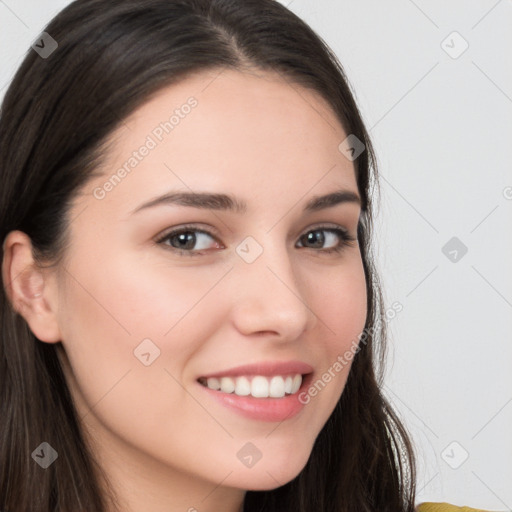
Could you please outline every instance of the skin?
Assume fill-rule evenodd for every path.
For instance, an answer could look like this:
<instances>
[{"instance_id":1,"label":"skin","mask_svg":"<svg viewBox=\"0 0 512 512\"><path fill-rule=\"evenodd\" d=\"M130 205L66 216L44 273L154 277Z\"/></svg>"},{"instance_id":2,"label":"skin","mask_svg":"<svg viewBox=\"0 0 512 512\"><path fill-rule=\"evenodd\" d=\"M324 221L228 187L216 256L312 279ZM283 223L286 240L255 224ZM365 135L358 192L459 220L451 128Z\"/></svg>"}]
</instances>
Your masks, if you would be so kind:
<instances>
[{"instance_id":1,"label":"skin","mask_svg":"<svg viewBox=\"0 0 512 512\"><path fill-rule=\"evenodd\" d=\"M321 230L327 240L317 246L303 236L325 223L345 228L355 238L360 211L358 203L344 203L310 214L301 210L309 199L343 188L358 193L353 164L337 150L347 134L326 102L316 93L286 82L276 73L218 70L200 73L163 90L131 115L112 136L113 146L100 176L89 182L72 206L70 230L71 244L61 268L40 270L33 264L29 237L16 230L7 236L2 270L5 282L12 282L8 295L40 341L50 343L62 342L61 358L74 400L95 454L123 502L123 510L151 512L241 510L246 490L274 489L292 480L305 466L315 440L341 396L351 366L347 365L294 417L278 424L248 419L214 401L195 381L199 376L244 364L263 361L299 359L313 365L316 380L344 353L363 330L367 313L365 279L358 243L346 244L340 253L324 254L321 249L344 244L340 237ZM169 190L227 192L249 203L245 214L177 206L160 206L129 215L137 206ZM156 126L193 95L199 104L101 201L92 194L137 150ZM188 222L211 231L218 240L203 234L196 244L204 253L195 257L173 253L170 240L156 244L157 237ZM263 253L249 265L234 250L249 235L263 247ZM134 349L147 337L160 349L160 355L147 367L134 356ZM238 460L236 452L250 440L262 454L260 461L249 469Z\"/></svg>"}]
</instances>

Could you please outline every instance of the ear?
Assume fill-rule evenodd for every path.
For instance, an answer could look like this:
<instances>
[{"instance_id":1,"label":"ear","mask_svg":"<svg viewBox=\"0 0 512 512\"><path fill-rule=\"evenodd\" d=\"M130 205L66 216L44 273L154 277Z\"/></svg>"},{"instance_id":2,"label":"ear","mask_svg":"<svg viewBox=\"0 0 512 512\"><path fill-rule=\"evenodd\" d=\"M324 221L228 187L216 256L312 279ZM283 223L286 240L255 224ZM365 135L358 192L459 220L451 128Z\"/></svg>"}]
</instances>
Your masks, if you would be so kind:
<instances>
[{"instance_id":1,"label":"ear","mask_svg":"<svg viewBox=\"0 0 512 512\"><path fill-rule=\"evenodd\" d=\"M2 277L6 293L14 310L24 318L34 335L41 341L51 343L61 341L61 334L58 326L56 314L57 308L55 282L53 277L45 276L44 270L37 265L33 257L31 240L26 234L20 231L11 231L5 239L3 247Z\"/></svg>"}]
</instances>

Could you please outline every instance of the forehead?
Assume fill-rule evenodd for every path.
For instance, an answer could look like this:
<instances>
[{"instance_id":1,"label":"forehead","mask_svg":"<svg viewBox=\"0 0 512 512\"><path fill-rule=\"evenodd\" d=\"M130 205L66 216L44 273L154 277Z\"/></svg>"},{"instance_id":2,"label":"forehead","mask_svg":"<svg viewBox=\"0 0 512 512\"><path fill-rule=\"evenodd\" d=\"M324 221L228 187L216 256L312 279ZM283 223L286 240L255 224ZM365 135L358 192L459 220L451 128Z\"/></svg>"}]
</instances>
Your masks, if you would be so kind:
<instances>
[{"instance_id":1,"label":"forehead","mask_svg":"<svg viewBox=\"0 0 512 512\"><path fill-rule=\"evenodd\" d=\"M122 181L110 198L121 197L157 194L165 188L218 189L245 190L249 187L255 193L264 186L275 186L277 180L283 187L292 186L305 191L324 176L338 185L355 184L353 164L340 154L338 146L347 136L335 114L328 104L318 93L295 84L276 72L243 72L225 69L202 71L159 91L148 101L125 120L111 137L112 144L101 171L105 174L95 183L100 185L119 169L124 168ZM144 146L149 148L137 155ZM126 203L126 210L134 205Z\"/></svg>"},{"instance_id":2,"label":"forehead","mask_svg":"<svg viewBox=\"0 0 512 512\"><path fill-rule=\"evenodd\" d=\"M271 134L281 134L283 144L286 136L300 138L306 143L322 137L328 145L333 136L336 142L345 132L329 104L316 92L293 83L281 73L270 71L240 71L227 69L200 71L179 82L156 92L151 98L127 118L111 136L115 146L110 156L114 158L129 148L137 147L141 136L150 135L172 146L173 141L186 142L185 134L192 135L187 138L191 145L203 135L210 135L217 142L228 138L234 143L253 137L253 146L266 140L278 146L279 140L272 140ZM196 106L190 108L187 103L195 102ZM328 132L330 137L324 138Z\"/></svg>"},{"instance_id":3,"label":"forehead","mask_svg":"<svg viewBox=\"0 0 512 512\"><path fill-rule=\"evenodd\" d=\"M307 117L316 114L331 128L341 127L329 103L318 92L293 82L291 78L278 71L218 69L195 71L183 79L154 93L144 104L125 120L124 124L137 123L152 117L156 114L159 119L167 113L160 110L165 106L172 108L181 104L190 96L194 96L202 103L204 108L212 109L216 106L223 108L222 112L227 113L242 106L253 114L261 110L261 114L270 114L264 106L271 102L274 110L276 101L281 105L276 114L283 113L291 108L296 109Z\"/></svg>"}]
</instances>

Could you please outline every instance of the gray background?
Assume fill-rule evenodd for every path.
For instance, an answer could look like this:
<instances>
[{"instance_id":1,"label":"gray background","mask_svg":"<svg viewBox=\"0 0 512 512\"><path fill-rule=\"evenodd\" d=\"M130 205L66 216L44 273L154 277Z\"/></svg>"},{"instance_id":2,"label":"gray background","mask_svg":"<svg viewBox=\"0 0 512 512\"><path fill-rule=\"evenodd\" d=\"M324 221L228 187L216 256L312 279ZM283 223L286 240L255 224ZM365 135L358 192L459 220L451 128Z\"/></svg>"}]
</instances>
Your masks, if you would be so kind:
<instances>
[{"instance_id":1,"label":"gray background","mask_svg":"<svg viewBox=\"0 0 512 512\"><path fill-rule=\"evenodd\" d=\"M382 275L387 309L398 303L403 309L389 319L390 345L385 392L410 431L416 446L418 458L418 501L444 501L477 508L512 510L512 343L512 281L511 277L512 235L512 71L512 0L451 1L401 0L318 0L280 1L308 23L334 49L345 69L377 151L381 176L381 203L377 218L378 267ZM0 0L0 99L27 50L49 20L70 1L62 0Z\"/></svg>"}]
</instances>

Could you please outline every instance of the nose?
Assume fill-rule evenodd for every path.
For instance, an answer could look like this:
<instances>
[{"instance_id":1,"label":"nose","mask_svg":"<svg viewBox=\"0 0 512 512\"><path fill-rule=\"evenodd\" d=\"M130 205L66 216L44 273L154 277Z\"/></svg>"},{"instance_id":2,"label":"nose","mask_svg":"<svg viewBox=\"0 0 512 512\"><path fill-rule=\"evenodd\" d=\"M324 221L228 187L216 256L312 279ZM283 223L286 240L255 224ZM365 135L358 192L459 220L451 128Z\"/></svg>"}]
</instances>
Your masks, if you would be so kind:
<instances>
[{"instance_id":1,"label":"nose","mask_svg":"<svg viewBox=\"0 0 512 512\"><path fill-rule=\"evenodd\" d=\"M253 263L248 263L241 258L237 261L230 278L235 282L233 291L234 303L231 309L232 320L240 333L247 336L264 334L282 341L292 341L300 338L303 332L312 329L316 324L317 318L314 306L307 303L311 296L307 288L308 284L300 274L286 248L267 243L259 257Z\"/></svg>"}]
</instances>

